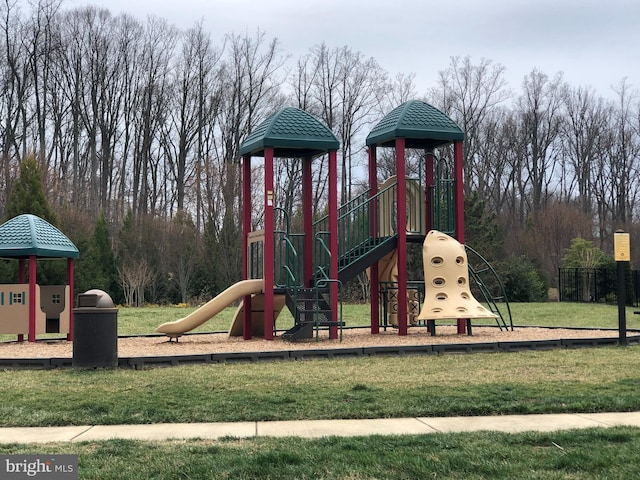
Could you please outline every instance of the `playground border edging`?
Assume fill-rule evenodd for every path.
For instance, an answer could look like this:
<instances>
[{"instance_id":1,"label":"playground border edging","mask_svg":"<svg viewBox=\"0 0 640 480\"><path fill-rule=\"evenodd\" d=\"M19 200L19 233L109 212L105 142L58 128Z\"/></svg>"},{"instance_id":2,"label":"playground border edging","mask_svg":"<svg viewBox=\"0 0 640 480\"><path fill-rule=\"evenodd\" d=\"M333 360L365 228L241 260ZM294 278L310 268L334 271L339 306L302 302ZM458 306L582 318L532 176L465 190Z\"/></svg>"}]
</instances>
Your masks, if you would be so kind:
<instances>
[{"instance_id":1,"label":"playground border edging","mask_svg":"<svg viewBox=\"0 0 640 480\"><path fill-rule=\"evenodd\" d=\"M167 356L119 357L118 367L138 370L150 367L170 367L174 366L227 363L253 363L271 361L301 361L319 359L327 359L386 356L431 355L539 351L557 349L597 348L618 345L618 338L609 337L605 338L589 338L476 343L395 346L374 346L349 348L293 350L246 352L236 352ZM72 358L0 358L0 369L43 369L72 368ZM629 346L640 345L640 334L626 338Z\"/></svg>"}]
</instances>

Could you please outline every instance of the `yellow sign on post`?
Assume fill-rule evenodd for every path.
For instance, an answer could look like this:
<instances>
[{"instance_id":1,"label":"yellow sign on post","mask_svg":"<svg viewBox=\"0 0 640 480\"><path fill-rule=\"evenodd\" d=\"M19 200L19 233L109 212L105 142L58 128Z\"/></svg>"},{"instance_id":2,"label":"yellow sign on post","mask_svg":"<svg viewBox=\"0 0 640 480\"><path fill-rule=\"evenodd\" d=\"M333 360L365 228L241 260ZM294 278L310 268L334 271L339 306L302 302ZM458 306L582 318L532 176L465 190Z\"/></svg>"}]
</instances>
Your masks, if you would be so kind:
<instances>
[{"instance_id":1,"label":"yellow sign on post","mask_svg":"<svg viewBox=\"0 0 640 480\"><path fill-rule=\"evenodd\" d=\"M614 233L614 253L615 261L630 261L630 237L629 233Z\"/></svg>"}]
</instances>

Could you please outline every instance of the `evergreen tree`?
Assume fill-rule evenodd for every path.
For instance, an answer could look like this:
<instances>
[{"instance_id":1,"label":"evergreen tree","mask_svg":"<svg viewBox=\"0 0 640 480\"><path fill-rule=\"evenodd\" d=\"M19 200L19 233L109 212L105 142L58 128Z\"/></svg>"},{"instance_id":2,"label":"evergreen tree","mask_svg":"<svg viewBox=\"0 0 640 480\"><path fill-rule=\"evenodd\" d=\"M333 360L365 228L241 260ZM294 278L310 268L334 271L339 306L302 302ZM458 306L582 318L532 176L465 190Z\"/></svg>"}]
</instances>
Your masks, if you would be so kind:
<instances>
[{"instance_id":1,"label":"evergreen tree","mask_svg":"<svg viewBox=\"0 0 640 480\"><path fill-rule=\"evenodd\" d=\"M112 250L110 237L106 220L104 213L101 213L96 223L93 235L89 240L81 241L77 248L82 252L75 271L76 284L81 291L95 288L103 290L107 292L116 300L119 296L119 290L117 287L117 281L114 255Z\"/></svg>"},{"instance_id":2,"label":"evergreen tree","mask_svg":"<svg viewBox=\"0 0 640 480\"><path fill-rule=\"evenodd\" d=\"M44 191L43 184L43 177L39 166L35 156L29 155L22 162L18 179L14 183L10 192L6 209L7 220L22 214L33 214L47 221L53 225L57 224L57 216L49 204Z\"/></svg>"},{"instance_id":3,"label":"evergreen tree","mask_svg":"<svg viewBox=\"0 0 640 480\"><path fill-rule=\"evenodd\" d=\"M486 211L486 202L480 198L476 191L464 198L465 242L489 261L494 261L502 258L504 245L500 235L495 213Z\"/></svg>"}]
</instances>

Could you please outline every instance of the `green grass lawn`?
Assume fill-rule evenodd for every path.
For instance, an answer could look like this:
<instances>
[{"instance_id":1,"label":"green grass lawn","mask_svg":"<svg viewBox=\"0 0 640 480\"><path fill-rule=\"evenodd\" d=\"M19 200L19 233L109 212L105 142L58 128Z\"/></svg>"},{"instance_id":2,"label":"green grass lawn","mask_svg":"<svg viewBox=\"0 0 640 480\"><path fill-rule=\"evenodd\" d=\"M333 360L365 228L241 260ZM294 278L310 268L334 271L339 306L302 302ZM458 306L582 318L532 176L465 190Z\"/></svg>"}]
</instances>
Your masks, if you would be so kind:
<instances>
[{"instance_id":1,"label":"green grass lawn","mask_svg":"<svg viewBox=\"0 0 640 480\"><path fill-rule=\"evenodd\" d=\"M7 370L0 373L0 426L37 426L134 423L239 421L473 415L617 411L640 410L640 347L610 348L491 354L373 357L327 360L199 365L141 370L84 370L62 369L50 371Z\"/></svg>"},{"instance_id":2,"label":"green grass lawn","mask_svg":"<svg viewBox=\"0 0 640 480\"><path fill-rule=\"evenodd\" d=\"M225 439L217 441L142 442L119 440L75 444L23 445L0 446L0 454L49 454L79 454L79 479L119 480L231 479L254 480L297 480L432 479L525 479L529 480L622 479L636 478L640 469L640 429L626 428L611 428L548 433L507 434L482 432L467 434L440 434L413 436L305 439L291 438Z\"/></svg>"},{"instance_id":3,"label":"green grass lawn","mask_svg":"<svg viewBox=\"0 0 640 480\"><path fill-rule=\"evenodd\" d=\"M617 306L612 305L585 303L514 303L510 304L514 327L522 326L579 327L617 328L618 316ZM118 335L140 335L153 334L156 327L163 323L177 320L184 317L195 310L195 307L156 306L140 308L120 308L118 312ZM343 318L347 326L352 327L370 325L370 308L368 304L345 304L343 310ZM228 331L228 330L237 307L228 307L220 313L194 330L194 332ZM285 308L277 319L277 328L286 329L293 325L293 318ZM634 315L635 308L630 307L626 309L628 329L640 328L640 315ZM16 335L0 335L0 341L15 341ZM59 338L58 334L40 335L38 338Z\"/></svg>"}]
</instances>

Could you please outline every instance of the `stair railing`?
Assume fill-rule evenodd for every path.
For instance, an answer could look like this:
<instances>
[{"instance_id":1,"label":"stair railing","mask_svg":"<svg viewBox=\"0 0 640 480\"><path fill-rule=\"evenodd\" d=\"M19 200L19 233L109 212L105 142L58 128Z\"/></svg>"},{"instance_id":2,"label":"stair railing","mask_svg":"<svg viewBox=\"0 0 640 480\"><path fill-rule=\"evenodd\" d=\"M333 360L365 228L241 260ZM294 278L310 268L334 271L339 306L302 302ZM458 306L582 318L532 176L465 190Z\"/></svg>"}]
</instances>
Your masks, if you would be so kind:
<instances>
[{"instance_id":1,"label":"stair railing","mask_svg":"<svg viewBox=\"0 0 640 480\"><path fill-rule=\"evenodd\" d=\"M392 239L396 233L395 208L397 184L393 183L370 198L369 191L362 193L339 209L338 222L338 247L339 269L345 269L354 263L365 254L384 243L384 241ZM325 216L314 223L315 238L317 239L328 235L328 217ZM328 271L328 259L324 251L315 248L316 265L321 269ZM379 215L383 209L391 215ZM371 212L376 211L376 218L372 218ZM372 210L372 205L375 201L377 208ZM372 225L375 232L371 231ZM323 245L326 249L326 241Z\"/></svg>"}]
</instances>

